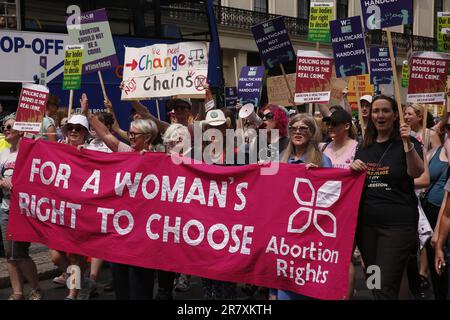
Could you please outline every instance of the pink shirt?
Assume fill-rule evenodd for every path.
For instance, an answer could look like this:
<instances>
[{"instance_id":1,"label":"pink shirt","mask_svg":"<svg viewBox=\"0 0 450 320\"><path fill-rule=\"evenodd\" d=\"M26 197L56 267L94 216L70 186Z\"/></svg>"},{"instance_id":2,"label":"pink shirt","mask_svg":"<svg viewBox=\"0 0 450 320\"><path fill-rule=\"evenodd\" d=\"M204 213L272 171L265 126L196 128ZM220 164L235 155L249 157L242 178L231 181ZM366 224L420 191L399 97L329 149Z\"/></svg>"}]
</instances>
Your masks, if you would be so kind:
<instances>
[{"instance_id":1,"label":"pink shirt","mask_svg":"<svg viewBox=\"0 0 450 320\"><path fill-rule=\"evenodd\" d=\"M120 141L118 146L118 150L116 151L121 152L134 152L135 150L130 146Z\"/></svg>"},{"instance_id":2,"label":"pink shirt","mask_svg":"<svg viewBox=\"0 0 450 320\"><path fill-rule=\"evenodd\" d=\"M332 167L335 168L349 169L352 162L353 162L356 151L356 148L358 144L357 140L353 140L346 146L345 150L340 149L336 152L333 151L333 142L329 143L326 148L323 152L326 155L330 158L332 163Z\"/></svg>"}]
</instances>

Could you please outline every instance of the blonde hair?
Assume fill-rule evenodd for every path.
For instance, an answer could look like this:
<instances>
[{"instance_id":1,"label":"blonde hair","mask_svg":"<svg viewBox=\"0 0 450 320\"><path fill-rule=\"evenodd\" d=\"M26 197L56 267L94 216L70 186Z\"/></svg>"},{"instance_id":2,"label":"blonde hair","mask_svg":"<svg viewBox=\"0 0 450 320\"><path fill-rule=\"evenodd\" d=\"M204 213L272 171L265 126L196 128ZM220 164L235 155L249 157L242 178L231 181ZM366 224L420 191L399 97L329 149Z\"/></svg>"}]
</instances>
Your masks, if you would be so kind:
<instances>
[{"instance_id":1,"label":"blonde hair","mask_svg":"<svg viewBox=\"0 0 450 320\"><path fill-rule=\"evenodd\" d=\"M309 137L310 139L306 150L305 163L312 163L320 167L323 165L322 154L319 149L319 144L321 140L321 133L315 119L311 115L304 113L300 114L297 114L292 117L289 122L289 128L295 123L301 121L309 128ZM295 148L290 137L288 145L285 150L281 158L281 162L288 163L289 157L295 154Z\"/></svg>"},{"instance_id":2,"label":"blonde hair","mask_svg":"<svg viewBox=\"0 0 450 320\"><path fill-rule=\"evenodd\" d=\"M425 110L425 106L421 104L417 104L415 103L407 106L406 108L411 107L414 111L417 117L421 117L423 118Z\"/></svg>"},{"instance_id":3,"label":"blonde hair","mask_svg":"<svg viewBox=\"0 0 450 320\"><path fill-rule=\"evenodd\" d=\"M130 128L132 127L138 130L149 137L149 144L151 144L158 134L158 129L154 121L150 119L139 119L132 121L130 124Z\"/></svg>"},{"instance_id":4,"label":"blonde hair","mask_svg":"<svg viewBox=\"0 0 450 320\"><path fill-rule=\"evenodd\" d=\"M181 138L182 141L190 141L191 139L189 131L187 127L183 125L176 123L175 124L171 124L166 130L162 138L164 143L167 143L177 141Z\"/></svg>"}]
</instances>

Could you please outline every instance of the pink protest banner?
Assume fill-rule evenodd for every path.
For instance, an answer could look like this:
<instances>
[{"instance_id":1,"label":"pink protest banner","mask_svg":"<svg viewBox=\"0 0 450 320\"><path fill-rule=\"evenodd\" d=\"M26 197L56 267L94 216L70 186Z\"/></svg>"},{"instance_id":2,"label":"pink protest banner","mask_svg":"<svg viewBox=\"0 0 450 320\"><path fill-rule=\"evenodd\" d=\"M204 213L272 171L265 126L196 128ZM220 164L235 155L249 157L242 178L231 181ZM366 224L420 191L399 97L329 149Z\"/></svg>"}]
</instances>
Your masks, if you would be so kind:
<instances>
[{"instance_id":1,"label":"pink protest banner","mask_svg":"<svg viewBox=\"0 0 450 320\"><path fill-rule=\"evenodd\" d=\"M296 86L294 99L295 103L303 104L304 103L312 103L316 102L321 103L327 103L330 99L333 62L332 58L318 51L307 51L299 50L297 54L296 82Z\"/></svg>"},{"instance_id":2,"label":"pink protest banner","mask_svg":"<svg viewBox=\"0 0 450 320\"><path fill-rule=\"evenodd\" d=\"M49 90L46 86L25 83L22 88L17 110L16 119L13 129L28 132L39 132L41 128L47 101L49 96Z\"/></svg>"},{"instance_id":3,"label":"pink protest banner","mask_svg":"<svg viewBox=\"0 0 450 320\"><path fill-rule=\"evenodd\" d=\"M437 103L445 101L446 84L447 80L448 61L445 59L441 59L431 58L429 54L424 53L420 54L417 54L410 59L410 73L408 90L407 101L409 103Z\"/></svg>"},{"instance_id":4,"label":"pink protest banner","mask_svg":"<svg viewBox=\"0 0 450 320\"><path fill-rule=\"evenodd\" d=\"M87 150L81 152L70 146L39 140L23 139L17 160L13 180L10 217L7 236L17 240L43 243L51 248L100 258L109 261L177 272L221 280L290 290L319 299L343 299L347 292L348 268L351 259L358 206L365 175L342 169L307 169L302 165L280 164L275 175L261 175L262 166L256 165L226 167L203 164L175 164L168 155L160 153L118 153L108 154Z\"/></svg>"}]
</instances>

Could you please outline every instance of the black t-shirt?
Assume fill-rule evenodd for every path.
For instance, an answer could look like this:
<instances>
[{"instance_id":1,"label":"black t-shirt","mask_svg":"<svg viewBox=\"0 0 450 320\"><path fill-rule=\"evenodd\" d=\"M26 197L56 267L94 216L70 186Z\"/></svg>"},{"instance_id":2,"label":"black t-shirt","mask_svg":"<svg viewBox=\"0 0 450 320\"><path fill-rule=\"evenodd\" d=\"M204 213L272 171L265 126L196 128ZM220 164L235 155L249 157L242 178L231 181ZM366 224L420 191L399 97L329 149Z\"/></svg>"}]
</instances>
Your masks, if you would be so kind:
<instances>
[{"instance_id":1,"label":"black t-shirt","mask_svg":"<svg viewBox=\"0 0 450 320\"><path fill-rule=\"evenodd\" d=\"M412 226L417 227L418 219L418 201L414 191L414 179L407 174L406 157L403 146L402 140L390 140L380 143L375 143L367 148L360 147L356 153L355 159L360 159L368 166L368 170L360 204L359 218L365 225L389 227L408 226ZM410 138L420 157L423 158L422 151L420 144L416 139Z\"/></svg>"}]
</instances>

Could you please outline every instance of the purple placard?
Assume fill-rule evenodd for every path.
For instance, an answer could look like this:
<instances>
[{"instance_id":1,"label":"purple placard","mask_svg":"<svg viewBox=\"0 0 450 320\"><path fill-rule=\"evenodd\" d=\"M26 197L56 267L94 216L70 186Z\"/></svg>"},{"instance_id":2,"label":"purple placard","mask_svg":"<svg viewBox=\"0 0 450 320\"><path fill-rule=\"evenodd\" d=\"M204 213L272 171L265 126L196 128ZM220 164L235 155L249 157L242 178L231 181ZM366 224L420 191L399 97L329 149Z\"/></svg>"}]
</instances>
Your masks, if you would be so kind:
<instances>
[{"instance_id":1,"label":"purple placard","mask_svg":"<svg viewBox=\"0 0 450 320\"><path fill-rule=\"evenodd\" d=\"M413 4L412 0L391 0L387 1L373 0L361 0L361 6L365 28L368 30L372 30L381 29L387 27L409 24L412 24L413 18Z\"/></svg>"},{"instance_id":2,"label":"purple placard","mask_svg":"<svg viewBox=\"0 0 450 320\"><path fill-rule=\"evenodd\" d=\"M388 47L372 47L370 50L370 76L371 84L377 85L384 84L393 84L393 77L391 61ZM394 50L394 56L395 54L395 48Z\"/></svg>"},{"instance_id":3,"label":"purple placard","mask_svg":"<svg viewBox=\"0 0 450 320\"><path fill-rule=\"evenodd\" d=\"M284 22L283 17L278 17L274 19L269 20L254 26L251 29L262 59L267 69L271 69L276 67L280 64L290 62L295 62L296 56L286 28Z\"/></svg>"},{"instance_id":4,"label":"purple placard","mask_svg":"<svg viewBox=\"0 0 450 320\"><path fill-rule=\"evenodd\" d=\"M238 85L238 98L241 104L252 103L255 107L259 105L260 101L261 88L264 76L265 68L262 66L258 67L254 67L244 66L241 70Z\"/></svg>"},{"instance_id":5,"label":"purple placard","mask_svg":"<svg viewBox=\"0 0 450 320\"><path fill-rule=\"evenodd\" d=\"M331 21L330 25L332 41L333 53L335 61L336 72L337 78L367 74L370 72L368 67L365 44L365 37L362 28L360 17L357 16L346 19Z\"/></svg>"},{"instance_id":6,"label":"purple placard","mask_svg":"<svg viewBox=\"0 0 450 320\"><path fill-rule=\"evenodd\" d=\"M225 103L225 107L232 109L234 109L236 106L238 98L237 93L237 88L235 87L225 87L224 89Z\"/></svg>"},{"instance_id":7,"label":"purple placard","mask_svg":"<svg viewBox=\"0 0 450 320\"><path fill-rule=\"evenodd\" d=\"M107 9L103 8L97 10L85 12L81 14L81 24L84 24L96 22L101 22L108 21L106 10Z\"/></svg>"},{"instance_id":8,"label":"purple placard","mask_svg":"<svg viewBox=\"0 0 450 320\"><path fill-rule=\"evenodd\" d=\"M87 64L83 64L83 74L95 72L110 69L118 65L119 64L118 60L117 55L110 55L112 56L105 57L101 59L96 60Z\"/></svg>"}]
</instances>

